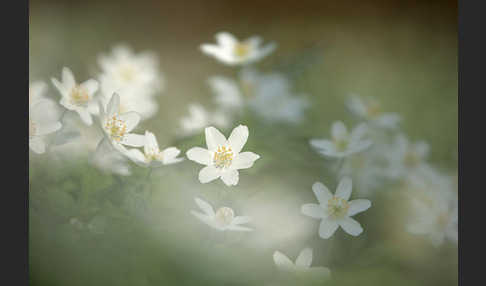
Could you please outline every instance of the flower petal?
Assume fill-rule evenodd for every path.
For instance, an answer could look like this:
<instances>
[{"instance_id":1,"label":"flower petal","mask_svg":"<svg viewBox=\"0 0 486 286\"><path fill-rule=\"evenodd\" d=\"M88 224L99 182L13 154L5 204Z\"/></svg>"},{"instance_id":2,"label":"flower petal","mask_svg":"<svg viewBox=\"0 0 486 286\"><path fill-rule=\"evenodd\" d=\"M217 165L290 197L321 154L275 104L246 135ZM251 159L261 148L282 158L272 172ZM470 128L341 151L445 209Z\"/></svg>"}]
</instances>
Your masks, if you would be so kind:
<instances>
[{"instance_id":1,"label":"flower petal","mask_svg":"<svg viewBox=\"0 0 486 286\"><path fill-rule=\"evenodd\" d=\"M203 148L199 147L193 147L186 152L186 155L188 159L204 165L210 165L211 163L211 152Z\"/></svg>"},{"instance_id":2,"label":"flower petal","mask_svg":"<svg viewBox=\"0 0 486 286\"><path fill-rule=\"evenodd\" d=\"M340 181L337 187L337 189L335 195L336 196L341 198L345 200L348 200L351 194L352 190L352 180L348 177L343 177Z\"/></svg>"},{"instance_id":3,"label":"flower petal","mask_svg":"<svg viewBox=\"0 0 486 286\"><path fill-rule=\"evenodd\" d=\"M33 151L38 154L41 154L45 152L45 144L44 140L40 137L36 136L29 138L29 148Z\"/></svg>"},{"instance_id":4,"label":"flower petal","mask_svg":"<svg viewBox=\"0 0 486 286\"><path fill-rule=\"evenodd\" d=\"M140 147L144 146L145 142L145 136L143 135L130 133L124 135L120 142L122 144L133 147Z\"/></svg>"},{"instance_id":5,"label":"flower petal","mask_svg":"<svg viewBox=\"0 0 486 286\"><path fill-rule=\"evenodd\" d=\"M323 219L320 224L319 229L319 236L322 238L327 239L332 236L337 229L339 225L334 221Z\"/></svg>"},{"instance_id":6,"label":"flower petal","mask_svg":"<svg viewBox=\"0 0 486 286\"><path fill-rule=\"evenodd\" d=\"M275 251L273 255L273 258L274 262L278 268L288 271L294 268L294 264L293 263L287 256L282 253L278 251Z\"/></svg>"},{"instance_id":7,"label":"flower petal","mask_svg":"<svg viewBox=\"0 0 486 286\"><path fill-rule=\"evenodd\" d=\"M301 206L301 212L305 215L315 218L320 219L326 217L324 210L320 205L316 204L305 204Z\"/></svg>"},{"instance_id":8,"label":"flower petal","mask_svg":"<svg viewBox=\"0 0 486 286\"><path fill-rule=\"evenodd\" d=\"M98 90L99 86L99 82L93 79L90 79L80 84L81 88L85 89L90 97L90 99L97 90Z\"/></svg>"},{"instance_id":9,"label":"flower petal","mask_svg":"<svg viewBox=\"0 0 486 286\"><path fill-rule=\"evenodd\" d=\"M323 205L328 203L328 200L332 198L332 194L324 184L320 182L315 182L312 187L312 189L319 203Z\"/></svg>"},{"instance_id":10,"label":"flower petal","mask_svg":"<svg viewBox=\"0 0 486 286\"><path fill-rule=\"evenodd\" d=\"M237 170L227 170L227 171L222 173L221 178L224 183L228 186L232 186L237 185L237 184L239 180L239 174Z\"/></svg>"},{"instance_id":11,"label":"flower petal","mask_svg":"<svg viewBox=\"0 0 486 286\"><path fill-rule=\"evenodd\" d=\"M348 136L348 132L346 127L342 121L336 121L332 124L331 129L331 135L333 139L341 140L345 140L347 137Z\"/></svg>"},{"instance_id":12,"label":"flower petal","mask_svg":"<svg viewBox=\"0 0 486 286\"><path fill-rule=\"evenodd\" d=\"M136 149L129 149L128 151L127 149L124 153L128 158L137 164L145 167L147 164L145 156L140 150Z\"/></svg>"},{"instance_id":13,"label":"flower petal","mask_svg":"<svg viewBox=\"0 0 486 286\"><path fill-rule=\"evenodd\" d=\"M226 139L224 135L217 129L214 127L210 126L210 127L205 128L205 132L206 142L208 149L208 150L212 151L218 148L218 146L221 146L226 144Z\"/></svg>"},{"instance_id":14,"label":"flower petal","mask_svg":"<svg viewBox=\"0 0 486 286\"><path fill-rule=\"evenodd\" d=\"M253 219L249 216L237 216L233 219L232 223L236 225L241 224L247 223L251 221Z\"/></svg>"},{"instance_id":15,"label":"flower petal","mask_svg":"<svg viewBox=\"0 0 486 286\"><path fill-rule=\"evenodd\" d=\"M79 115L81 119L86 125L91 126L93 122L91 115L87 109L83 108L79 108L76 110Z\"/></svg>"},{"instance_id":16,"label":"flower petal","mask_svg":"<svg viewBox=\"0 0 486 286\"><path fill-rule=\"evenodd\" d=\"M370 201L366 199L356 199L358 200L353 200L349 202L348 216L352 216L359 213L364 211L368 209L371 205L371 201Z\"/></svg>"},{"instance_id":17,"label":"flower petal","mask_svg":"<svg viewBox=\"0 0 486 286\"><path fill-rule=\"evenodd\" d=\"M249 135L249 131L247 126L243 125L239 125L238 127L234 128L231 134L228 139L228 142L232 149L234 153L234 154L238 154L240 152L247 141Z\"/></svg>"},{"instance_id":18,"label":"flower petal","mask_svg":"<svg viewBox=\"0 0 486 286\"><path fill-rule=\"evenodd\" d=\"M233 160L231 166L231 168L236 170L239 169L246 169L252 167L253 163L258 159L260 158L260 156L252 152L242 152L244 153L239 153Z\"/></svg>"},{"instance_id":19,"label":"flower petal","mask_svg":"<svg viewBox=\"0 0 486 286\"><path fill-rule=\"evenodd\" d=\"M348 217L339 221L339 225L342 227L345 232L353 236L357 236L362 233L363 229L360 224L360 223L353 219L349 217Z\"/></svg>"},{"instance_id":20,"label":"flower petal","mask_svg":"<svg viewBox=\"0 0 486 286\"><path fill-rule=\"evenodd\" d=\"M195 200L196 203L203 212L209 216L214 216L215 214L213 207L207 202L201 199L196 197Z\"/></svg>"},{"instance_id":21,"label":"flower petal","mask_svg":"<svg viewBox=\"0 0 486 286\"><path fill-rule=\"evenodd\" d=\"M296 260L295 265L300 266L306 267L310 267L313 257L312 249L310 248L306 248L302 250Z\"/></svg>"},{"instance_id":22,"label":"flower petal","mask_svg":"<svg viewBox=\"0 0 486 286\"><path fill-rule=\"evenodd\" d=\"M334 149L334 145L330 140L322 139L312 139L309 141L311 146L317 149L333 150Z\"/></svg>"},{"instance_id":23,"label":"flower petal","mask_svg":"<svg viewBox=\"0 0 486 286\"><path fill-rule=\"evenodd\" d=\"M221 175L221 171L213 166L207 166L200 170L199 175L199 181L202 183L207 183L212 181L220 177Z\"/></svg>"},{"instance_id":24,"label":"flower petal","mask_svg":"<svg viewBox=\"0 0 486 286\"><path fill-rule=\"evenodd\" d=\"M139 115L137 112L127 112L119 115L119 119L125 122L126 126L126 132L130 132L137 126L141 119L140 113Z\"/></svg>"},{"instance_id":25,"label":"flower petal","mask_svg":"<svg viewBox=\"0 0 486 286\"><path fill-rule=\"evenodd\" d=\"M118 94L114 92L110 100L107 105L106 109L107 117L111 117L114 115L119 112L120 100L120 98Z\"/></svg>"},{"instance_id":26,"label":"flower petal","mask_svg":"<svg viewBox=\"0 0 486 286\"><path fill-rule=\"evenodd\" d=\"M162 154L163 165L164 164L171 164L180 162L184 160L184 158L177 158L181 151L178 148L174 147L168 147L161 152Z\"/></svg>"},{"instance_id":27,"label":"flower petal","mask_svg":"<svg viewBox=\"0 0 486 286\"><path fill-rule=\"evenodd\" d=\"M229 230L238 231L253 231L253 229L243 226L237 225L230 225L226 228Z\"/></svg>"},{"instance_id":28,"label":"flower petal","mask_svg":"<svg viewBox=\"0 0 486 286\"><path fill-rule=\"evenodd\" d=\"M74 76L72 72L69 68L65 67L63 67L62 72L62 83L64 87L68 90L75 86L76 83L75 80Z\"/></svg>"}]
</instances>

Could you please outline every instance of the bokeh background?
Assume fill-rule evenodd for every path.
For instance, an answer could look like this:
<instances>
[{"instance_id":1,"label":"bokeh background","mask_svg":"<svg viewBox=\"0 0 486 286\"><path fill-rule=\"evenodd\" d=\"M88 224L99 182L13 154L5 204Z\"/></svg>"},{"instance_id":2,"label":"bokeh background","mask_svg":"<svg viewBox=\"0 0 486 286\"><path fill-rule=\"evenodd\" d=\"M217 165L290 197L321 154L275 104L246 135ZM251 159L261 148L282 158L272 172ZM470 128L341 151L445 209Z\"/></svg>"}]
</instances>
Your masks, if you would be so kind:
<instances>
[{"instance_id":1,"label":"bokeh background","mask_svg":"<svg viewBox=\"0 0 486 286\"><path fill-rule=\"evenodd\" d=\"M97 76L97 55L108 52L116 43L128 43L135 51L152 50L158 55L165 82L164 92L157 98L160 109L155 117L143 122L137 130L150 130L157 135L160 145L175 145L184 152L192 146L204 146L204 135L185 138L179 136L179 119L187 114L187 105L197 101L210 109L214 104L206 80L213 75L235 76L235 68L223 66L200 52L199 44L213 41L214 34L225 29L242 39L256 34L279 45L277 50L258 64L262 70L283 72L292 79L293 88L308 95L311 103L304 122L292 128L277 124L261 124L253 117L243 117L239 123L250 126L250 138L245 148L263 156L251 169L241 171L238 188L229 190L219 181L203 185L196 180L199 166L189 161L154 171L145 187L151 192L137 194L131 191L140 185L147 172L135 166L131 177L107 175L87 164L87 159L31 155L29 173L29 277L31 285L280 285L272 259L273 252L278 249L294 259L305 245L314 248L314 266L328 266L334 277L323 285L457 285L457 245L448 244L436 249L423 239L405 232L406 212L401 212L402 198L398 193L387 192L373 199L373 208L357 217L366 231L356 239L339 231L330 239L324 241L317 236L317 222L300 214L300 204L315 201L311 189L313 181L323 181L333 191L338 180L330 174L323 160L309 147L308 139L328 135L330 124L337 119L354 124L344 105L346 96L352 93L378 98L388 110L398 112L403 118L402 130L413 140L426 140L431 146L430 161L443 170L457 173L457 1L190 1L36 1L29 2L29 79L49 82L49 96L57 99L58 95L50 82L51 76L59 77L62 66L69 66L80 80ZM193 200L196 195L216 205L230 205L240 213L250 213L255 219L253 233L214 233L190 215L189 210L197 208ZM77 228L73 218L90 225L92 232Z\"/></svg>"}]
</instances>

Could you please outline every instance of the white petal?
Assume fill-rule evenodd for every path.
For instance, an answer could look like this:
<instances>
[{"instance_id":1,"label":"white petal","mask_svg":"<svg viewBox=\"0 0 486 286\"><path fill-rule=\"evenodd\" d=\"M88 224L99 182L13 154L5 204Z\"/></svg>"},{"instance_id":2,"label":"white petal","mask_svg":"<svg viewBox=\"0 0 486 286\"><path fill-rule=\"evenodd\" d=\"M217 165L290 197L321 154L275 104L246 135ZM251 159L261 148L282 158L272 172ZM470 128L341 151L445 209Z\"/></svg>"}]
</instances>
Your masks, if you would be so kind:
<instances>
[{"instance_id":1,"label":"white petal","mask_svg":"<svg viewBox=\"0 0 486 286\"><path fill-rule=\"evenodd\" d=\"M314 204L305 204L301 206L301 212L305 215L315 218L322 219L320 218L326 217L324 210L320 205Z\"/></svg>"},{"instance_id":2,"label":"white petal","mask_svg":"<svg viewBox=\"0 0 486 286\"><path fill-rule=\"evenodd\" d=\"M310 145L315 148L320 149L334 149L334 145L330 140L322 139L311 139L310 141Z\"/></svg>"},{"instance_id":3,"label":"white petal","mask_svg":"<svg viewBox=\"0 0 486 286\"><path fill-rule=\"evenodd\" d=\"M251 221L252 219L251 217L247 216L238 216L233 219L232 223L236 225L241 224L247 223Z\"/></svg>"},{"instance_id":4,"label":"white petal","mask_svg":"<svg viewBox=\"0 0 486 286\"><path fill-rule=\"evenodd\" d=\"M146 155L149 151L149 149L158 149L159 147L155 136L152 132L146 131L145 134L145 140L144 151Z\"/></svg>"},{"instance_id":5,"label":"white petal","mask_svg":"<svg viewBox=\"0 0 486 286\"><path fill-rule=\"evenodd\" d=\"M229 230L238 231L253 231L253 229L243 226L237 225L230 225L226 228Z\"/></svg>"},{"instance_id":6,"label":"white petal","mask_svg":"<svg viewBox=\"0 0 486 286\"><path fill-rule=\"evenodd\" d=\"M218 148L218 146L221 146L226 144L226 139L224 135L218 130L214 127L211 127L213 126L205 128L206 145L207 143L208 150L212 151Z\"/></svg>"},{"instance_id":7,"label":"white petal","mask_svg":"<svg viewBox=\"0 0 486 286\"><path fill-rule=\"evenodd\" d=\"M191 210L190 213L203 222L208 225L209 225L213 227L214 226L212 222L212 217L210 217L204 214Z\"/></svg>"},{"instance_id":8,"label":"white petal","mask_svg":"<svg viewBox=\"0 0 486 286\"><path fill-rule=\"evenodd\" d=\"M232 169L243 169L250 168L256 160L260 158L260 156L252 152L242 152L244 153L239 153L233 160L231 166Z\"/></svg>"},{"instance_id":9,"label":"white petal","mask_svg":"<svg viewBox=\"0 0 486 286\"><path fill-rule=\"evenodd\" d=\"M41 137L36 136L34 137L29 138L29 146L31 150L38 154L41 154L45 152L45 143Z\"/></svg>"},{"instance_id":10,"label":"white petal","mask_svg":"<svg viewBox=\"0 0 486 286\"><path fill-rule=\"evenodd\" d=\"M313 257L312 249L310 248L306 248L302 250L296 260L295 265L300 266L306 267L310 267Z\"/></svg>"},{"instance_id":11,"label":"white petal","mask_svg":"<svg viewBox=\"0 0 486 286\"><path fill-rule=\"evenodd\" d=\"M362 233L363 229L360 224L360 223L353 219L349 217L348 217L339 221L339 225L342 227L345 232L353 236L357 236Z\"/></svg>"},{"instance_id":12,"label":"white petal","mask_svg":"<svg viewBox=\"0 0 486 286\"><path fill-rule=\"evenodd\" d=\"M120 142L122 144L133 147L140 147L144 146L145 142L145 137L144 135L129 133L130 134L125 134Z\"/></svg>"},{"instance_id":13,"label":"white petal","mask_svg":"<svg viewBox=\"0 0 486 286\"><path fill-rule=\"evenodd\" d=\"M212 181L220 177L221 175L221 171L213 166L207 166L200 170L199 175L199 181L202 183L207 183Z\"/></svg>"},{"instance_id":14,"label":"white petal","mask_svg":"<svg viewBox=\"0 0 486 286\"><path fill-rule=\"evenodd\" d=\"M114 92L108 104L106 109L107 117L111 117L117 113L119 112L120 100L120 98L118 94Z\"/></svg>"},{"instance_id":15,"label":"white petal","mask_svg":"<svg viewBox=\"0 0 486 286\"><path fill-rule=\"evenodd\" d=\"M316 197L320 204L324 205L328 203L328 200L332 198L332 194L324 184L320 182L315 182L312 187L312 189Z\"/></svg>"},{"instance_id":16,"label":"white petal","mask_svg":"<svg viewBox=\"0 0 486 286\"><path fill-rule=\"evenodd\" d=\"M224 183L228 186L232 186L237 185L239 178L239 174L237 170L227 170L227 171L222 173L221 178Z\"/></svg>"},{"instance_id":17,"label":"white petal","mask_svg":"<svg viewBox=\"0 0 486 286\"><path fill-rule=\"evenodd\" d=\"M352 180L348 177L343 177L340 181L337 187L337 189L335 195L336 196L341 198L345 200L348 200L351 194L352 190Z\"/></svg>"},{"instance_id":18,"label":"white petal","mask_svg":"<svg viewBox=\"0 0 486 286\"><path fill-rule=\"evenodd\" d=\"M62 96L62 97L66 97L68 91L61 82L60 82L55 78L51 78L51 80L53 84L58 90Z\"/></svg>"},{"instance_id":19,"label":"white petal","mask_svg":"<svg viewBox=\"0 0 486 286\"><path fill-rule=\"evenodd\" d=\"M141 116L136 112L132 112L127 112L119 115L119 119L125 122L127 127L127 128L126 132L130 132L137 126L141 119Z\"/></svg>"},{"instance_id":20,"label":"white petal","mask_svg":"<svg viewBox=\"0 0 486 286\"><path fill-rule=\"evenodd\" d=\"M350 141L356 141L360 139L365 136L368 131L368 128L366 123L362 123L358 125L357 125L352 131L350 135Z\"/></svg>"},{"instance_id":21,"label":"white petal","mask_svg":"<svg viewBox=\"0 0 486 286\"><path fill-rule=\"evenodd\" d=\"M76 110L79 115L81 119L85 124L89 126L92 125L93 121L91 115L88 111L87 109L83 108L79 108Z\"/></svg>"},{"instance_id":22,"label":"white petal","mask_svg":"<svg viewBox=\"0 0 486 286\"><path fill-rule=\"evenodd\" d=\"M36 132L36 135L40 136L49 134L57 131L62 128L62 124L59 122L47 122L43 124L38 126L38 128Z\"/></svg>"},{"instance_id":23,"label":"white petal","mask_svg":"<svg viewBox=\"0 0 486 286\"><path fill-rule=\"evenodd\" d=\"M70 89L75 86L76 83L75 80L74 76L72 72L69 68L65 67L62 70L62 82L64 87L69 90Z\"/></svg>"},{"instance_id":24,"label":"white petal","mask_svg":"<svg viewBox=\"0 0 486 286\"><path fill-rule=\"evenodd\" d=\"M169 147L160 152L162 153L163 163L166 164L171 164L180 162L185 159L183 158L177 158L181 151L178 148L174 147Z\"/></svg>"},{"instance_id":25,"label":"white petal","mask_svg":"<svg viewBox=\"0 0 486 286\"><path fill-rule=\"evenodd\" d=\"M323 219L320 224L319 229L319 236L322 238L327 239L332 236L338 227L338 224L334 221Z\"/></svg>"},{"instance_id":26,"label":"white petal","mask_svg":"<svg viewBox=\"0 0 486 286\"><path fill-rule=\"evenodd\" d=\"M188 159L204 165L210 165L211 161L211 153L207 150L203 148L199 147L193 147L186 152L186 155Z\"/></svg>"},{"instance_id":27,"label":"white petal","mask_svg":"<svg viewBox=\"0 0 486 286\"><path fill-rule=\"evenodd\" d=\"M237 154L240 152L247 141L249 135L249 131L247 126L243 125L239 125L238 127L234 128L231 134L228 139L228 142L232 149L235 154Z\"/></svg>"},{"instance_id":28,"label":"white petal","mask_svg":"<svg viewBox=\"0 0 486 286\"><path fill-rule=\"evenodd\" d=\"M85 89L90 97L92 97L94 93L98 90L99 86L99 82L93 79L90 79L80 84L81 88Z\"/></svg>"},{"instance_id":29,"label":"white petal","mask_svg":"<svg viewBox=\"0 0 486 286\"><path fill-rule=\"evenodd\" d=\"M196 197L195 200L196 204L200 207L201 210L209 216L214 216L215 214L213 207L207 202L201 199Z\"/></svg>"},{"instance_id":30,"label":"white petal","mask_svg":"<svg viewBox=\"0 0 486 286\"><path fill-rule=\"evenodd\" d=\"M368 209L371 205L371 201L364 199L356 199L358 200L353 200L349 202L349 205L348 216L352 216L359 213L364 211Z\"/></svg>"},{"instance_id":31,"label":"white petal","mask_svg":"<svg viewBox=\"0 0 486 286\"><path fill-rule=\"evenodd\" d=\"M221 45L219 46L231 46L235 44L238 40L231 34L228 32L220 32L215 35L215 36L217 43Z\"/></svg>"},{"instance_id":32,"label":"white petal","mask_svg":"<svg viewBox=\"0 0 486 286\"><path fill-rule=\"evenodd\" d=\"M346 139L348 134L347 129L343 122L339 121L336 121L332 124L331 129L331 134L332 138L340 140Z\"/></svg>"},{"instance_id":33,"label":"white petal","mask_svg":"<svg viewBox=\"0 0 486 286\"><path fill-rule=\"evenodd\" d=\"M285 255L282 253L278 251L275 251L273 255L273 258L274 262L278 268L288 271L295 267L294 266L293 262Z\"/></svg>"}]
</instances>

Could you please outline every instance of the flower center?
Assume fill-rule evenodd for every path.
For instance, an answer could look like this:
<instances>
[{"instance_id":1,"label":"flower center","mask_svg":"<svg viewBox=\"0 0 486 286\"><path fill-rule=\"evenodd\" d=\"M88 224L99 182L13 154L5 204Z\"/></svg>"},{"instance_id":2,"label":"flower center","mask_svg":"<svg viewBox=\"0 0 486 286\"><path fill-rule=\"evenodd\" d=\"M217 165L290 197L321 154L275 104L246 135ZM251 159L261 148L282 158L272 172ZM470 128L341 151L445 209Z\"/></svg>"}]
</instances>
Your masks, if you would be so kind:
<instances>
[{"instance_id":1,"label":"flower center","mask_svg":"<svg viewBox=\"0 0 486 286\"><path fill-rule=\"evenodd\" d=\"M232 209L227 207L220 207L216 212L215 216L215 220L218 225L222 227L227 226L233 221L234 217L234 213Z\"/></svg>"},{"instance_id":2,"label":"flower center","mask_svg":"<svg viewBox=\"0 0 486 286\"><path fill-rule=\"evenodd\" d=\"M122 80L126 82L130 82L134 80L136 73L134 67L131 65L125 65L120 68L119 73Z\"/></svg>"},{"instance_id":3,"label":"flower center","mask_svg":"<svg viewBox=\"0 0 486 286\"><path fill-rule=\"evenodd\" d=\"M347 201L341 198L339 198L335 196L333 196L328 202L328 207L327 211L329 216L336 219L344 217L347 213L349 208L349 205Z\"/></svg>"},{"instance_id":4,"label":"flower center","mask_svg":"<svg viewBox=\"0 0 486 286\"><path fill-rule=\"evenodd\" d=\"M348 140L344 139L335 139L333 140L336 147L337 151L341 151L341 152L346 150L348 146L349 143Z\"/></svg>"},{"instance_id":5,"label":"flower center","mask_svg":"<svg viewBox=\"0 0 486 286\"><path fill-rule=\"evenodd\" d=\"M159 148L155 147L149 147L146 151L145 157L146 157L147 162L150 162L154 160L162 160L162 152L161 154Z\"/></svg>"},{"instance_id":6,"label":"flower center","mask_svg":"<svg viewBox=\"0 0 486 286\"><path fill-rule=\"evenodd\" d=\"M247 56L251 50L251 46L249 43L239 42L235 44L234 49L234 54L239 58L243 58Z\"/></svg>"},{"instance_id":7,"label":"flower center","mask_svg":"<svg viewBox=\"0 0 486 286\"><path fill-rule=\"evenodd\" d=\"M118 119L117 115L114 115L113 117L108 120L105 124L105 129L111 137L113 139L119 142L122 139L126 132L127 128L126 123L122 120Z\"/></svg>"},{"instance_id":8,"label":"flower center","mask_svg":"<svg viewBox=\"0 0 486 286\"><path fill-rule=\"evenodd\" d=\"M78 85L75 85L71 91L71 102L75 105L85 105L89 100L89 96L87 91L83 88Z\"/></svg>"},{"instance_id":9,"label":"flower center","mask_svg":"<svg viewBox=\"0 0 486 286\"><path fill-rule=\"evenodd\" d=\"M215 167L220 169L229 167L231 165L233 158L233 153L231 147L226 148L225 146L220 146L214 154L213 158L213 162Z\"/></svg>"}]
</instances>

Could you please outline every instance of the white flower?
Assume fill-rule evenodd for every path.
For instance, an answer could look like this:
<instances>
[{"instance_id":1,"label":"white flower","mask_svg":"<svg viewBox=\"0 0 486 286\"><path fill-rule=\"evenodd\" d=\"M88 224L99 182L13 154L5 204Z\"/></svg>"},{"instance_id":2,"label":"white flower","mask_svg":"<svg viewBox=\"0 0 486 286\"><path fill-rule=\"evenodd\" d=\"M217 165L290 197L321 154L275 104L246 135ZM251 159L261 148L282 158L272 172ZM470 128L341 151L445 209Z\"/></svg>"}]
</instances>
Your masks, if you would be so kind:
<instances>
[{"instance_id":1,"label":"white flower","mask_svg":"<svg viewBox=\"0 0 486 286\"><path fill-rule=\"evenodd\" d=\"M101 89L103 97L102 99L105 106L114 92L121 94L120 107L121 112L131 111L135 111L142 115L144 120L151 117L157 112L158 108L157 102L153 97L161 90L163 83L163 78L159 70L157 57L153 53L147 52L136 54L128 47L124 45L118 45L113 48L111 55L102 55L98 58L98 62L102 70L100 77Z\"/></svg>"},{"instance_id":2,"label":"white flower","mask_svg":"<svg viewBox=\"0 0 486 286\"><path fill-rule=\"evenodd\" d=\"M72 72L69 68L65 67L62 70L62 82L60 82L55 78L51 78L51 81L61 94L62 96L60 104L69 110L76 111L84 123L88 125L92 125L92 119L91 114L97 114L97 102L93 100L94 95L98 89L98 83L96 80L90 79L78 85Z\"/></svg>"},{"instance_id":3,"label":"white flower","mask_svg":"<svg viewBox=\"0 0 486 286\"><path fill-rule=\"evenodd\" d=\"M108 139L103 138L99 143L94 154L91 158L90 163L101 170L107 173L112 173L124 176L127 176L131 174L129 163L127 159L120 151L115 149L112 144L110 144Z\"/></svg>"},{"instance_id":4,"label":"white flower","mask_svg":"<svg viewBox=\"0 0 486 286\"><path fill-rule=\"evenodd\" d=\"M181 128L184 134L189 135L199 132L207 126L210 125L214 125L219 127L224 128L228 127L229 123L229 119L224 113L217 111L211 113L205 110L203 106L199 104L190 104L188 108L189 110L189 115L185 117L181 118L180 123Z\"/></svg>"},{"instance_id":5,"label":"white flower","mask_svg":"<svg viewBox=\"0 0 486 286\"><path fill-rule=\"evenodd\" d=\"M343 162L342 166L338 172L338 176L341 177L347 176L351 177L359 195L364 195L368 196L371 195L382 186L387 176L384 175L385 171L379 149L376 150L371 150L357 154L348 158Z\"/></svg>"},{"instance_id":6,"label":"white flower","mask_svg":"<svg viewBox=\"0 0 486 286\"><path fill-rule=\"evenodd\" d=\"M45 95L46 92L48 87L46 83L42 81L35 81L29 84L29 108L31 107L36 103L42 100L49 100Z\"/></svg>"},{"instance_id":7,"label":"white flower","mask_svg":"<svg viewBox=\"0 0 486 286\"><path fill-rule=\"evenodd\" d=\"M130 159L139 165L146 167L158 167L164 165L172 164L180 162L184 159L182 158L177 158L180 152L180 150L175 147L169 147L160 152L157 140L154 134L146 130L145 135L144 153L137 149L130 149L127 154Z\"/></svg>"},{"instance_id":8,"label":"white flower","mask_svg":"<svg viewBox=\"0 0 486 286\"><path fill-rule=\"evenodd\" d=\"M362 123L357 126L349 133L344 123L340 121L337 121L332 124L331 131L331 140L323 139L311 139L310 142L311 146L315 148L320 154L331 157L336 157L340 158L348 156L355 153L361 152L371 146L372 141L367 139L363 139L367 132L367 128L366 124Z\"/></svg>"},{"instance_id":9,"label":"white flower","mask_svg":"<svg viewBox=\"0 0 486 286\"><path fill-rule=\"evenodd\" d=\"M36 153L40 154L45 152L46 147L47 143L44 137L49 134L53 133L61 129L62 125L59 121L59 115L53 102L48 100L37 100L29 110L29 148Z\"/></svg>"},{"instance_id":10,"label":"white flower","mask_svg":"<svg viewBox=\"0 0 486 286\"><path fill-rule=\"evenodd\" d=\"M364 199L360 199L348 201L351 195L352 189L352 180L347 177L343 177L339 183L335 194L334 195L328 190L326 186L319 182L314 183L312 187L314 193L319 203L320 204L306 204L302 205L301 210L302 214L322 220L319 227L319 237L326 239L332 236L339 226L347 233L353 236L357 236L362 233L363 229L359 222L350 217L366 210L371 206L371 201Z\"/></svg>"},{"instance_id":11,"label":"white flower","mask_svg":"<svg viewBox=\"0 0 486 286\"><path fill-rule=\"evenodd\" d=\"M325 267L311 267L313 257L312 248L305 248L300 252L294 264L285 254L278 251L274 251L273 258L274 262L278 269L288 272L307 275L322 279L326 279L330 278L331 273L329 269Z\"/></svg>"},{"instance_id":12,"label":"white flower","mask_svg":"<svg viewBox=\"0 0 486 286\"><path fill-rule=\"evenodd\" d=\"M397 128L399 123L401 119L397 113L387 113L382 111L380 103L373 98L369 97L362 98L358 96L354 95L349 98L347 105L351 112L359 118L368 122L370 125L385 128L393 129Z\"/></svg>"},{"instance_id":13,"label":"white flower","mask_svg":"<svg viewBox=\"0 0 486 286\"><path fill-rule=\"evenodd\" d=\"M276 47L276 43L271 43L264 46L260 46L262 39L257 36L253 36L244 41L239 41L231 34L227 32L218 32L215 37L218 44L202 44L200 47L202 52L215 58L221 62L228 65L241 65L255 62L270 54Z\"/></svg>"},{"instance_id":14,"label":"white flower","mask_svg":"<svg viewBox=\"0 0 486 286\"><path fill-rule=\"evenodd\" d=\"M135 147L142 147L145 143L145 136L137 134L130 133L137 125L140 120L140 115L133 111L119 114L119 96L115 93L110 100L105 111L102 105L100 108L100 121L102 129L104 132L105 136L114 147L122 151L125 149L122 145L125 145Z\"/></svg>"},{"instance_id":15,"label":"white flower","mask_svg":"<svg viewBox=\"0 0 486 286\"><path fill-rule=\"evenodd\" d=\"M252 229L241 225L250 222L251 218L247 216L235 216L234 212L231 208L227 207L221 207L215 212L212 206L207 202L199 198L195 198L195 202L203 212L203 213L191 210L191 214L206 224L220 231L230 230L235 231L252 231Z\"/></svg>"},{"instance_id":16,"label":"white flower","mask_svg":"<svg viewBox=\"0 0 486 286\"><path fill-rule=\"evenodd\" d=\"M415 143L411 143L404 134L397 134L393 143L388 150L385 150L385 155L388 161L388 167L386 173L389 177L395 179L402 178L407 179L414 176L414 173L421 173L428 172L430 168L426 161L429 151L429 145L423 141L419 141Z\"/></svg>"},{"instance_id":17,"label":"white flower","mask_svg":"<svg viewBox=\"0 0 486 286\"><path fill-rule=\"evenodd\" d=\"M228 186L237 185L239 178L238 170L250 168L253 164L260 156L252 152L246 152L240 153L248 138L249 132L247 126L241 125L234 128L227 141L223 134L214 127L209 127L205 128L205 132L206 142L208 149L198 147L194 147L186 152L186 156L191 160L201 164L206 165L199 173L199 179L201 183L207 183L219 178Z\"/></svg>"}]
</instances>

